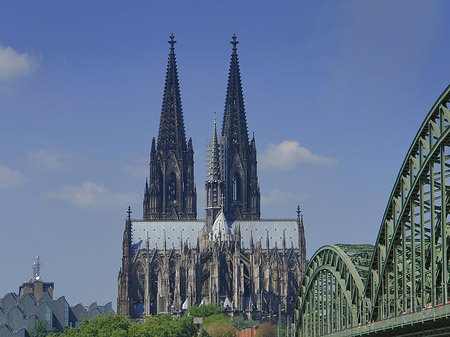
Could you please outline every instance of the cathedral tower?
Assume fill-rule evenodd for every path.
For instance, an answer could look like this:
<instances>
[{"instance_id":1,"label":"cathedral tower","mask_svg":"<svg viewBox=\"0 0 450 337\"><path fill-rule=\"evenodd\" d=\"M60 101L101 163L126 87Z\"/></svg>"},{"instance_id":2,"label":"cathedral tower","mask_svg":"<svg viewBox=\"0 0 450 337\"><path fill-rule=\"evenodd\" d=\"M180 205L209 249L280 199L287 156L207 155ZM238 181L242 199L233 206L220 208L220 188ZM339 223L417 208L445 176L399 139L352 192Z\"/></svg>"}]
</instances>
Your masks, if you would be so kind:
<instances>
[{"instance_id":1,"label":"cathedral tower","mask_svg":"<svg viewBox=\"0 0 450 337\"><path fill-rule=\"evenodd\" d=\"M248 133L243 94L237 50L238 41L235 33L232 42L233 47L228 82L222 130L223 145L224 149L223 168L222 176L225 184L224 203L224 212L227 219L248 219L255 220L260 218L260 194L257 173L256 146L254 136L250 144Z\"/></svg>"},{"instance_id":2,"label":"cathedral tower","mask_svg":"<svg viewBox=\"0 0 450 337\"><path fill-rule=\"evenodd\" d=\"M186 139L182 109L178 77L174 48L175 41L172 33L170 42L170 50L165 82L163 101L157 143L153 137L150 155L150 179L145 186L143 208L143 219L196 219L196 192L194 182L194 171L192 138L186 144Z\"/></svg>"}]
</instances>

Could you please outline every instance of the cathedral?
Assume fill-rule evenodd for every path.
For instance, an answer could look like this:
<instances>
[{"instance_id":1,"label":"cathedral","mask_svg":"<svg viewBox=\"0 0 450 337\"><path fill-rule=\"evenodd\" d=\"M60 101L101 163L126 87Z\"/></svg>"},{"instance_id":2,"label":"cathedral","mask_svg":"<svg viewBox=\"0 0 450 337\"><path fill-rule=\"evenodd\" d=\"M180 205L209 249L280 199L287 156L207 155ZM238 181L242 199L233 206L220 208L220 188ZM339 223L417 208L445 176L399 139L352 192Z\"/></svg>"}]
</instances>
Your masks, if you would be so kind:
<instances>
[{"instance_id":1,"label":"cathedral","mask_svg":"<svg viewBox=\"0 0 450 337\"><path fill-rule=\"evenodd\" d=\"M152 139L150 154L150 171L144 190L142 219L133 219L129 208L124 231L122 264L118 277L117 313L138 319L150 314L166 313L179 314L193 305L216 304L233 314L241 314L254 319L260 319L281 311L285 315L291 314L301 278L306 266L306 245L303 220L299 206L296 218L260 220L260 193L257 171L257 155L255 138L249 139L237 49L236 35L231 39L232 49L222 128L218 136L215 117L209 150L208 171L205 183L206 201L205 220L197 219L197 194L194 178L193 143L191 138L186 139L174 46L176 42L172 33L169 41L170 47L159 128L157 140Z\"/></svg>"}]
</instances>

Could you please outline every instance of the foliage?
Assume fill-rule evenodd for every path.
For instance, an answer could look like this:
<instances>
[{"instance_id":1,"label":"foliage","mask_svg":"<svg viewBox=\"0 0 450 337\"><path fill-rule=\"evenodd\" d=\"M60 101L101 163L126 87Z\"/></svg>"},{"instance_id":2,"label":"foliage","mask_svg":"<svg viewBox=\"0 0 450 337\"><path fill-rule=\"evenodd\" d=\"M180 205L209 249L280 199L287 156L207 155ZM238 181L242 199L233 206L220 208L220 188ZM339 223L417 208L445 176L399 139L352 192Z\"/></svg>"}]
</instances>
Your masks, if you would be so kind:
<instances>
[{"instance_id":1,"label":"foliage","mask_svg":"<svg viewBox=\"0 0 450 337\"><path fill-rule=\"evenodd\" d=\"M287 325L286 323L282 323L280 326L280 337L286 337L287 335ZM274 325L274 330L275 330L277 334L278 332L278 325Z\"/></svg>"},{"instance_id":2,"label":"foliage","mask_svg":"<svg viewBox=\"0 0 450 337\"><path fill-rule=\"evenodd\" d=\"M243 316L237 316L232 318L232 324L239 330L241 330L254 327L254 326L258 326L260 324L257 322L252 320L248 320Z\"/></svg>"},{"instance_id":3,"label":"foliage","mask_svg":"<svg viewBox=\"0 0 450 337\"><path fill-rule=\"evenodd\" d=\"M263 322L258 328L255 337L275 337L276 335L274 327L271 322Z\"/></svg>"},{"instance_id":4,"label":"foliage","mask_svg":"<svg viewBox=\"0 0 450 337\"><path fill-rule=\"evenodd\" d=\"M49 336L53 337L57 336L64 337L150 337L192 337L197 335L197 330L193 323L192 318L186 316L180 319L172 319L172 315L160 315L147 317L144 322L132 322L120 315L112 314L102 317L96 317L90 321L84 320L81 324L79 329L73 328L66 329L65 332L59 335L53 334Z\"/></svg>"},{"instance_id":5,"label":"foliage","mask_svg":"<svg viewBox=\"0 0 450 337\"><path fill-rule=\"evenodd\" d=\"M209 334L212 337L235 337L236 335L237 330L231 323L231 322L226 323L220 322L215 322L211 324L206 329Z\"/></svg>"},{"instance_id":6,"label":"foliage","mask_svg":"<svg viewBox=\"0 0 450 337\"><path fill-rule=\"evenodd\" d=\"M205 329L202 329L199 335L199 337L211 337L211 335L209 335Z\"/></svg>"},{"instance_id":7,"label":"foliage","mask_svg":"<svg viewBox=\"0 0 450 337\"><path fill-rule=\"evenodd\" d=\"M203 326L205 329L212 324L217 323L229 323L230 321L230 317L227 316L222 314L215 314L208 317L203 318Z\"/></svg>"},{"instance_id":8,"label":"foliage","mask_svg":"<svg viewBox=\"0 0 450 337\"><path fill-rule=\"evenodd\" d=\"M193 306L188 310L188 314L193 317L208 317L212 315L219 314L223 313L224 309L220 306L209 304L207 305Z\"/></svg>"},{"instance_id":9,"label":"foliage","mask_svg":"<svg viewBox=\"0 0 450 337\"><path fill-rule=\"evenodd\" d=\"M45 337L51 333L47 330L47 326L48 324L46 320L37 320L34 325L31 331L30 332L30 336L33 337Z\"/></svg>"}]
</instances>

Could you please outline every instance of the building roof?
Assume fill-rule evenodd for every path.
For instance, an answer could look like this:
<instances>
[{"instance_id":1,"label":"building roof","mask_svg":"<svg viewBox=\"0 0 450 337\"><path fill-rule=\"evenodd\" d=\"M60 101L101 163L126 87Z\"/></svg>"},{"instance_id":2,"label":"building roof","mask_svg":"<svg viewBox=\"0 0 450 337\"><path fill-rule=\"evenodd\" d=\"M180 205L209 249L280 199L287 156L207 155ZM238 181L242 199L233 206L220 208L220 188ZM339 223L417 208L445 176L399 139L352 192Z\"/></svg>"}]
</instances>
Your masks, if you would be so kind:
<instances>
[{"instance_id":1,"label":"building roof","mask_svg":"<svg viewBox=\"0 0 450 337\"><path fill-rule=\"evenodd\" d=\"M261 241L262 248L266 248L266 242L269 237L269 249L272 249L276 247L283 248L283 234L286 241L286 247L298 248L298 225L296 220L282 220L274 219L272 220L237 220L232 223L231 228L231 233L234 233L235 228L240 228L242 247L245 248L250 248L251 237L253 237L254 244Z\"/></svg>"},{"instance_id":2,"label":"building roof","mask_svg":"<svg viewBox=\"0 0 450 337\"><path fill-rule=\"evenodd\" d=\"M131 239L132 249L135 250L141 248L145 248L147 236L149 240L149 249L163 249L163 243L165 237L167 249L173 246L178 250L181 238L184 244L186 242L194 247L197 243L197 239L205 223L204 221L194 220L195 221L184 220L186 221L168 220L165 221L161 220L154 221L132 220L131 229L132 238Z\"/></svg>"},{"instance_id":3,"label":"building roof","mask_svg":"<svg viewBox=\"0 0 450 337\"><path fill-rule=\"evenodd\" d=\"M227 231L233 240L235 231L240 229L241 241L241 247L245 249L251 248L251 237L255 245L259 242L264 250L267 245L267 238L269 241L269 249L279 248L283 248L283 240L285 239L287 248L298 248L298 226L297 221L293 219L253 220L239 220L228 222L221 212L217 217L212 229L211 240L218 240L219 227L222 236L222 240L226 240ZM199 235L205 225L203 220L192 221L184 220L186 221L169 220L163 221L159 220L155 221L149 220L132 220L131 230L132 236L132 250L142 249L146 247L146 241L148 236L149 244L149 249L163 249L164 238L165 240L167 249L172 248L179 249L180 239L192 247L196 246Z\"/></svg>"}]
</instances>

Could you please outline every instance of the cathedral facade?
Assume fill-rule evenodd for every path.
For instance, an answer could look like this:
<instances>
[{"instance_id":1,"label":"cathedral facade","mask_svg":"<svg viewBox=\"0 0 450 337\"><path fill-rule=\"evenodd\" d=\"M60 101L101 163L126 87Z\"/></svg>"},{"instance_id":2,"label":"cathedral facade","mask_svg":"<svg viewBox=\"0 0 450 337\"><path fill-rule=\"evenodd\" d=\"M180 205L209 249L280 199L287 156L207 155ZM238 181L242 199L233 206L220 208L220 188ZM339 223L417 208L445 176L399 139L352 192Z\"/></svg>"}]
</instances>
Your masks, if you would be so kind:
<instances>
[{"instance_id":1,"label":"cathedral facade","mask_svg":"<svg viewBox=\"0 0 450 337\"><path fill-rule=\"evenodd\" d=\"M285 220L260 220L260 194L257 171L257 158L255 138L249 139L237 50L238 42L234 34L223 121L220 137L214 120L209 157L209 169L205 184L206 200L206 220L197 220L192 138L186 139L174 46L175 42L172 34L166 75L161 115L157 141L153 137L150 153L150 177L145 183L142 219L132 219L130 208L125 224L122 264L118 278L117 312L137 319L149 314L168 313L180 313L193 305L216 304L235 314L244 314L255 319L281 311L286 315L292 312L300 281L306 266L306 245L303 220L299 207L296 218Z\"/></svg>"}]
</instances>

